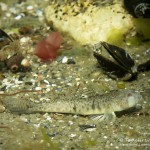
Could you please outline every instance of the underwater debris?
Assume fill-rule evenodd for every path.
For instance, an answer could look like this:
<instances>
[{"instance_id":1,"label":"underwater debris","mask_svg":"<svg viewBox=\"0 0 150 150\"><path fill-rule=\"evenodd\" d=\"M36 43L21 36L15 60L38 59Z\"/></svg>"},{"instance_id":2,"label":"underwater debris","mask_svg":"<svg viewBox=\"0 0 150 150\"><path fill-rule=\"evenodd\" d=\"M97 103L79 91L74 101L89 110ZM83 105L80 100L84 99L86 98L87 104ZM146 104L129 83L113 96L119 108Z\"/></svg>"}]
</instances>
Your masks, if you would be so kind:
<instances>
[{"instance_id":1,"label":"underwater debris","mask_svg":"<svg viewBox=\"0 0 150 150\"><path fill-rule=\"evenodd\" d=\"M94 124L84 124L86 125L82 124L80 125L79 126L81 131L92 131L96 129L96 125Z\"/></svg>"},{"instance_id":2,"label":"underwater debris","mask_svg":"<svg viewBox=\"0 0 150 150\"><path fill-rule=\"evenodd\" d=\"M137 69L138 69L139 72L149 71L150 69L150 60L148 60L148 61L144 63L139 65Z\"/></svg>"},{"instance_id":3,"label":"underwater debris","mask_svg":"<svg viewBox=\"0 0 150 150\"><path fill-rule=\"evenodd\" d=\"M19 71L28 71L30 68L30 64L28 60L26 59L25 58L20 50L21 47L19 42L18 39L17 41L18 37L15 33L12 37L7 34L6 32L1 29L0 30L0 62L2 65L0 66L8 68L12 71L11 72L15 73ZM13 38L14 35L14 40Z\"/></svg>"},{"instance_id":4,"label":"underwater debris","mask_svg":"<svg viewBox=\"0 0 150 150\"><path fill-rule=\"evenodd\" d=\"M0 41L2 41L6 39L7 37L10 41L14 41L13 40L4 30L0 29Z\"/></svg>"},{"instance_id":5,"label":"underwater debris","mask_svg":"<svg viewBox=\"0 0 150 150\"><path fill-rule=\"evenodd\" d=\"M11 71L15 73L19 71L25 71L29 70L30 66L29 61L26 59L20 54L15 54L17 55L14 55L7 60L7 66Z\"/></svg>"},{"instance_id":6,"label":"underwater debris","mask_svg":"<svg viewBox=\"0 0 150 150\"><path fill-rule=\"evenodd\" d=\"M134 61L128 53L123 49L119 47L109 44L105 42L100 42L100 45L99 43L94 46L94 57L95 57L102 68L111 78L125 80L129 80L131 77L136 76L137 72L137 67L135 65Z\"/></svg>"},{"instance_id":7,"label":"underwater debris","mask_svg":"<svg viewBox=\"0 0 150 150\"><path fill-rule=\"evenodd\" d=\"M127 10L128 10L130 14L136 18L150 18L150 1L148 0L129 0L131 1L127 0L124 0L124 4Z\"/></svg>"},{"instance_id":8,"label":"underwater debris","mask_svg":"<svg viewBox=\"0 0 150 150\"><path fill-rule=\"evenodd\" d=\"M38 43L35 49L35 55L37 55L40 59L41 57L42 61L46 61L55 59L57 57L57 53L59 49L61 44L63 41L63 39L59 32L54 32L50 34L48 34L50 35L43 40Z\"/></svg>"},{"instance_id":9,"label":"underwater debris","mask_svg":"<svg viewBox=\"0 0 150 150\"><path fill-rule=\"evenodd\" d=\"M5 107L4 106L0 104L0 113L3 113L5 111Z\"/></svg>"},{"instance_id":10,"label":"underwater debris","mask_svg":"<svg viewBox=\"0 0 150 150\"><path fill-rule=\"evenodd\" d=\"M18 48L18 42L14 41L6 32L1 29L0 30L0 59L1 63L5 61L17 52Z\"/></svg>"},{"instance_id":11,"label":"underwater debris","mask_svg":"<svg viewBox=\"0 0 150 150\"><path fill-rule=\"evenodd\" d=\"M94 56L97 60L100 66L105 73L109 76L114 79L124 80L124 81L137 78L136 77L138 72L144 71L148 71L150 67L149 59L146 63L141 64L137 66L134 61L132 57L123 49L114 45L109 44L105 42L101 42L94 45Z\"/></svg>"},{"instance_id":12,"label":"underwater debris","mask_svg":"<svg viewBox=\"0 0 150 150\"><path fill-rule=\"evenodd\" d=\"M10 44L8 43L13 42L13 40L6 32L1 29L0 30L0 49L4 46Z\"/></svg>"},{"instance_id":13,"label":"underwater debris","mask_svg":"<svg viewBox=\"0 0 150 150\"><path fill-rule=\"evenodd\" d=\"M30 26L24 26L20 27L18 31L19 31L19 33L23 35L30 34L33 32L33 28Z\"/></svg>"}]
</instances>

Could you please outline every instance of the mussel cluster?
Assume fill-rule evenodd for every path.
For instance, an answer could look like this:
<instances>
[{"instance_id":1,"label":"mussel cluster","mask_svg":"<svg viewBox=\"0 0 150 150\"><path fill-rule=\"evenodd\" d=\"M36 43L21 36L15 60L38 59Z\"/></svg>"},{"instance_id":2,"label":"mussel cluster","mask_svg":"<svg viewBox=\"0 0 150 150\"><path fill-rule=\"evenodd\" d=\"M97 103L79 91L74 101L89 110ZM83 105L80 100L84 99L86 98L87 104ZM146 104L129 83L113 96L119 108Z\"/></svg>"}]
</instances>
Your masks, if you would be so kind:
<instances>
[{"instance_id":1,"label":"mussel cluster","mask_svg":"<svg viewBox=\"0 0 150 150\"><path fill-rule=\"evenodd\" d=\"M0 30L0 70L4 69L2 68L7 68L11 70L11 72L14 72L15 73L19 71L25 71L29 70L30 66L29 63L19 51L18 49L17 51L17 47L19 46L18 42L17 42L10 36L4 31L1 28ZM14 46L15 45L17 46Z\"/></svg>"},{"instance_id":2,"label":"mussel cluster","mask_svg":"<svg viewBox=\"0 0 150 150\"><path fill-rule=\"evenodd\" d=\"M108 43L104 42L100 42L100 43L94 45L94 56L97 60L100 66L104 71L107 74L112 78L114 79L125 80L130 80L135 79L138 73L138 72L143 71L150 70L150 60L149 60L143 64L141 64L137 66L135 63L134 59L123 49L114 45L112 45Z\"/></svg>"}]
</instances>

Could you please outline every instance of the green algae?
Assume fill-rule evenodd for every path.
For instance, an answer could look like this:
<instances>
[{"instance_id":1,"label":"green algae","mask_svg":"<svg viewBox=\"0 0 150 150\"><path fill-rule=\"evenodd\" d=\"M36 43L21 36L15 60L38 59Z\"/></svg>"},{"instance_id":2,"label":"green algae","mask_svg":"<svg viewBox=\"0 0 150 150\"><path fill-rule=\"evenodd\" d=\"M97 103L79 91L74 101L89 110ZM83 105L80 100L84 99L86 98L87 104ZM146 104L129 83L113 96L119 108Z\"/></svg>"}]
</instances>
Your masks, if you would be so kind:
<instances>
[{"instance_id":1,"label":"green algae","mask_svg":"<svg viewBox=\"0 0 150 150\"><path fill-rule=\"evenodd\" d=\"M56 142L51 140L51 138L47 135L46 131L47 130L41 127L40 130L42 134L44 142L49 148L49 150L59 150L59 143Z\"/></svg>"},{"instance_id":2,"label":"green algae","mask_svg":"<svg viewBox=\"0 0 150 150\"><path fill-rule=\"evenodd\" d=\"M129 36L128 38L127 36L125 40L127 45L130 46L137 46L141 44L142 44L142 42L140 38L141 37L133 36Z\"/></svg>"},{"instance_id":3,"label":"green algae","mask_svg":"<svg viewBox=\"0 0 150 150\"><path fill-rule=\"evenodd\" d=\"M133 19L134 24L137 32L143 35L146 39L150 39L150 19L147 19L139 18L137 19Z\"/></svg>"},{"instance_id":4,"label":"green algae","mask_svg":"<svg viewBox=\"0 0 150 150\"><path fill-rule=\"evenodd\" d=\"M96 146L97 142L97 139L93 138L90 138L89 136L86 136L86 137L83 141L82 140L80 144L81 148L85 148L85 149L90 147L91 148L95 146Z\"/></svg>"},{"instance_id":5,"label":"green algae","mask_svg":"<svg viewBox=\"0 0 150 150\"><path fill-rule=\"evenodd\" d=\"M117 46L122 46L124 38L124 36L123 36L125 32L125 29L120 28L122 29L112 28L107 35L107 39L108 43L113 44Z\"/></svg>"}]
</instances>

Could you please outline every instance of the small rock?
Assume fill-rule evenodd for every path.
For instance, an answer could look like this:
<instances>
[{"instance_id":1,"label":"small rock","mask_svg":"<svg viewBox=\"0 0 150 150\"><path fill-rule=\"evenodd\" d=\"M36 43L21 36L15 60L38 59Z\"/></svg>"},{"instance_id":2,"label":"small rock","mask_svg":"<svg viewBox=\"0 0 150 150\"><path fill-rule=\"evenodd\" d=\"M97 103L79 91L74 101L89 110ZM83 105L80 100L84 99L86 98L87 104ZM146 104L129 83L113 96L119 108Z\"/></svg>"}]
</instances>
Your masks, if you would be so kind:
<instances>
[{"instance_id":1,"label":"small rock","mask_svg":"<svg viewBox=\"0 0 150 150\"><path fill-rule=\"evenodd\" d=\"M62 60L62 63L67 63L68 59L69 58L65 56Z\"/></svg>"},{"instance_id":2,"label":"small rock","mask_svg":"<svg viewBox=\"0 0 150 150\"><path fill-rule=\"evenodd\" d=\"M77 137L76 136L76 134L71 133L69 136L71 138Z\"/></svg>"},{"instance_id":3,"label":"small rock","mask_svg":"<svg viewBox=\"0 0 150 150\"><path fill-rule=\"evenodd\" d=\"M5 111L5 107L4 106L0 104L0 113L4 112Z\"/></svg>"},{"instance_id":4,"label":"small rock","mask_svg":"<svg viewBox=\"0 0 150 150\"><path fill-rule=\"evenodd\" d=\"M71 64L75 64L76 63L74 59L71 57L69 58L65 56L62 60L62 63Z\"/></svg>"},{"instance_id":5,"label":"small rock","mask_svg":"<svg viewBox=\"0 0 150 150\"><path fill-rule=\"evenodd\" d=\"M76 63L74 59L72 58L68 58L67 63L68 64L75 64Z\"/></svg>"},{"instance_id":6,"label":"small rock","mask_svg":"<svg viewBox=\"0 0 150 150\"><path fill-rule=\"evenodd\" d=\"M117 84L117 88L120 89L125 89L125 83L123 81L119 81Z\"/></svg>"}]
</instances>

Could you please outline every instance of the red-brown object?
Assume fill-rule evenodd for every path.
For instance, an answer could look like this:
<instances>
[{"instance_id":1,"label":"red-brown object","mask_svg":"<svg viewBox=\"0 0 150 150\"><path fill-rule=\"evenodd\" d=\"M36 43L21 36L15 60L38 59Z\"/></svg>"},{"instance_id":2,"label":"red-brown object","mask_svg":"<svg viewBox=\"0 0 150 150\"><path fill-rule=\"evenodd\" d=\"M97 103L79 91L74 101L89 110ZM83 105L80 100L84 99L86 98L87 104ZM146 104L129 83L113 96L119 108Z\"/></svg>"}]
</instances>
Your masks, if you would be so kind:
<instances>
[{"instance_id":1,"label":"red-brown object","mask_svg":"<svg viewBox=\"0 0 150 150\"><path fill-rule=\"evenodd\" d=\"M35 50L35 55L36 55L44 61L52 60L56 58L57 57L57 53L59 49L61 44L63 41L63 39L59 32L54 32L50 34L48 34L50 35L43 40L38 43Z\"/></svg>"}]
</instances>

